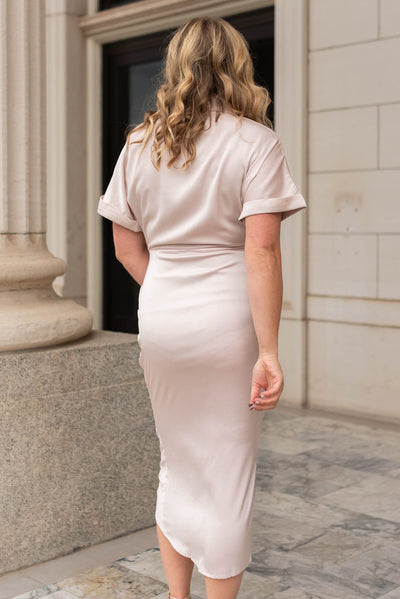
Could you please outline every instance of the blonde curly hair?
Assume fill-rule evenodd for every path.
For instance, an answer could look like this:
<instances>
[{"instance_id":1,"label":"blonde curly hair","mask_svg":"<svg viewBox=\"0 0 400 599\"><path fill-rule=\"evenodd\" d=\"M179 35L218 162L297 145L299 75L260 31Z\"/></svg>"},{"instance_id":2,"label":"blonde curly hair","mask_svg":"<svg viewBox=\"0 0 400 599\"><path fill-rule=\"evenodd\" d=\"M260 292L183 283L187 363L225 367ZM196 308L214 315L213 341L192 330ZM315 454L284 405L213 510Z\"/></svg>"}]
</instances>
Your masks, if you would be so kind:
<instances>
[{"instance_id":1,"label":"blonde curly hair","mask_svg":"<svg viewBox=\"0 0 400 599\"><path fill-rule=\"evenodd\" d=\"M156 95L157 110L146 110L143 123L128 131L126 141L133 132L144 129L144 136L129 143L143 143L142 153L154 129L154 138L151 150L151 160L158 171L163 151L169 151L171 157L167 165L169 169L182 152L186 152L187 157L182 167L186 169L196 155L195 140L203 130L212 106L216 106L218 114L226 108L240 119L246 117L272 128L272 124L267 115L267 109L271 101L268 90L254 82L254 67L246 39L224 19L216 17L200 17L191 19L172 34L163 63L163 76L164 82L159 88Z\"/></svg>"}]
</instances>

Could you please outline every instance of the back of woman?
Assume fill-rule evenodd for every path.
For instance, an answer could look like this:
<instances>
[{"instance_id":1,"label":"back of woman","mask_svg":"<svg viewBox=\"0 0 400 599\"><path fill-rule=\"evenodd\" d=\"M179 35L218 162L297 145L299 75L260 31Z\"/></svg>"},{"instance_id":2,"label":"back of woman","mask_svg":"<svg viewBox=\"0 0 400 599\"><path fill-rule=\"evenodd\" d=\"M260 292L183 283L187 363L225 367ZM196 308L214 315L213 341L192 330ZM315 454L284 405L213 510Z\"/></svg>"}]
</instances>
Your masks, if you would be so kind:
<instances>
[{"instance_id":1,"label":"back of woman","mask_svg":"<svg viewBox=\"0 0 400 599\"><path fill-rule=\"evenodd\" d=\"M151 402L161 453L156 515L157 530L171 597L186 597L194 562L206 579L209 599L235 599L243 572L251 560L250 528L254 499L257 447L263 410L275 407L284 384L276 352L281 276L277 245L268 253L267 225L277 238L279 222L307 206L293 181L280 142L265 114L270 100L266 89L254 85L253 68L245 39L223 19L201 18L193 19L179 29L168 46L164 83L157 92L157 110L147 112L143 123L128 135L107 190L99 203L98 212L113 221L117 256L140 285L138 312L140 359ZM260 397L262 389L271 395L266 401ZM267 253L269 262L260 262L259 256ZM263 295L272 294L263 307Z\"/></svg>"}]
</instances>

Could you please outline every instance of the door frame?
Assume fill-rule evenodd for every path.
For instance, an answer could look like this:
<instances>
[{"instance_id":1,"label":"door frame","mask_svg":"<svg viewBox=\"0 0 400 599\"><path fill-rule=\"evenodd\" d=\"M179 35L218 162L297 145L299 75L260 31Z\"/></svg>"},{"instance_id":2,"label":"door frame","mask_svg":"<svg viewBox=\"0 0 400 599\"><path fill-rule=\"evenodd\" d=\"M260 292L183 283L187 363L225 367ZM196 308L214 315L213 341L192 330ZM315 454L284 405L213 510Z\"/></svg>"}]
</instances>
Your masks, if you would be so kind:
<instances>
[{"instance_id":1,"label":"door frame","mask_svg":"<svg viewBox=\"0 0 400 599\"><path fill-rule=\"evenodd\" d=\"M80 27L87 39L87 221L88 307L93 312L95 328L101 328L102 316L102 242L101 219L96 212L97 203L102 190L101 154L102 142L102 44L177 27L193 16L228 16L275 5L275 26L274 121L275 129L281 140L295 181L305 197L307 189L307 0L246 0L246 4L241 0L198 0L194 11L191 0L145 0L102 11L97 13L97 0L88 0L88 15L80 19ZM284 272L284 291L282 319L287 321L287 330L293 333L292 341L296 363L290 368L301 405L306 402L306 282L307 217L304 213L282 225Z\"/></svg>"}]
</instances>

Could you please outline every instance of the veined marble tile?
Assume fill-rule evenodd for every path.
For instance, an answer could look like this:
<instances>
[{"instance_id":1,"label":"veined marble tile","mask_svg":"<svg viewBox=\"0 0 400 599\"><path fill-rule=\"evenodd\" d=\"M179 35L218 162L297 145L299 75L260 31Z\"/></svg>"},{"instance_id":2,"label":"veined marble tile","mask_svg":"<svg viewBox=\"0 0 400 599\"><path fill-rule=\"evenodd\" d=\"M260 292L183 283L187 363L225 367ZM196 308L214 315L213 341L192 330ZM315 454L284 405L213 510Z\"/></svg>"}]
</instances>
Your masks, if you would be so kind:
<instances>
[{"instance_id":1,"label":"veined marble tile","mask_svg":"<svg viewBox=\"0 0 400 599\"><path fill-rule=\"evenodd\" d=\"M398 583L390 580L386 577L382 575L384 570L378 562L372 562L369 569L361 567L368 552L362 553L356 559L352 558L336 564L329 563L324 566L323 571L325 575L329 574L337 577L342 580L351 582L352 586L363 592L366 597L380 597L384 594L394 591L398 588ZM385 571L390 572L389 567ZM374 549L371 553L375 553Z\"/></svg>"},{"instance_id":2,"label":"veined marble tile","mask_svg":"<svg viewBox=\"0 0 400 599\"><path fill-rule=\"evenodd\" d=\"M273 424L280 421L288 421L296 418L302 417L303 413L300 417L298 411L288 407L278 406L278 409L264 411L262 419L262 429L265 429L269 424Z\"/></svg>"},{"instance_id":3,"label":"veined marble tile","mask_svg":"<svg viewBox=\"0 0 400 599\"><path fill-rule=\"evenodd\" d=\"M266 488L272 488L287 494L291 494L296 495L305 499L312 499L317 498L322 495L325 495L343 487L342 485L326 480L314 480L311 478L304 476L299 476L288 478L285 474L274 476L268 487Z\"/></svg>"},{"instance_id":4,"label":"veined marble tile","mask_svg":"<svg viewBox=\"0 0 400 599\"><path fill-rule=\"evenodd\" d=\"M258 477L262 477L264 475L273 475L285 473L289 476L292 474L298 474L299 470L306 471L310 471L311 468L322 472L323 468L321 465L319 460L313 460L307 454L286 455L275 453L271 451L260 449L258 453L257 473Z\"/></svg>"},{"instance_id":5,"label":"veined marble tile","mask_svg":"<svg viewBox=\"0 0 400 599\"><path fill-rule=\"evenodd\" d=\"M283 578L283 583L302 588L306 591L320 595L325 599L341 598L346 599L364 599L367 597L379 597L382 592L386 592L392 586L389 582L372 579L362 581L342 578L338 576L332 575L325 571L311 571L307 572L300 568L294 568L287 572ZM377 581L378 585L374 585Z\"/></svg>"},{"instance_id":6,"label":"veined marble tile","mask_svg":"<svg viewBox=\"0 0 400 599\"><path fill-rule=\"evenodd\" d=\"M301 568L306 571L315 568L313 561L307 556L302 555L294 550L290 551L274 548L269 548L253 554L253 558L251 563L248 567L248 571L263 577L272 577L282 584L282 578L286 572L293 568Z\"/></svg>"},{"instance_id":7,"label":"veined marble tile","mask_svg":"<svg viewBox=\"0 0 400 599\"><path fill-rule=\"evenodd\" d=\"M365 595L363 586L326 571L320 564L316 564L311 557L305 558L295 551L266 550L255 555L249 569L252 572L262 576L277 578L281 585L308 593L310 597L320 597L324 599L365 599L365 597L376 597L380 595ZM288 591L287 598L292 597Z\"/></svg>"},{"instance_id":8,"label":"veined marble tile","mask_svg":"<svg viewBox=\"0 0 400 599\"><path fill-rule=\"evenodd\" d=\"M322 445L318 448L302 453L302 456L341 466L345 468L350 468L353 470L359 470L367 472L372 472L383 475L393 470L400 465L398 462L373 455L373 449L370 454L367 447L347 447L338 441L334 446L330 445Z\"/></svg>"},{"instance_id":9,"label":"veined marble tile","mask_svg":"<svg viewBox=\"0 0 400 599\"><path fill-rule=\"evenodd\" d=\"M53 585L48 585L12 598L13 599L38 599L44 597L51 599L76 599L77 596L63 590L58 590L54 591L50 590Z\"/></svg>"},{"instance_id":10,"label":"veined marble tile","mask_svg":"<svg viewBox=\"0 0 400 599\"><path fill-rule=\"evenodd\" d=\"M400 523L387 520L366 515L367 514L352 514L350 517L331 525L330 529L342 529L351 532L360 536L365 536L371 538L378 538L391 543L400 539Z\"/></svg>"},{"instance_id":11,"label":"veined marble tile","mask_svg":"<svg viewBox=\"0 0 400 599\"><path fill-rule=\"evenodd\" d=\"M400 599L400 587L397 587L397 588L387 594L381 595L380 599Z\"/></svg>"},{"instance_id":12,"label":"veined marble tile","mask_svg":"<svg viewBox=\"0 0 400 599\"><path fill-rule=\"evenodd\" d=\"M389 544L387 543L379 547L361 553L343 561L337 565L336 571L344 577L349 577L354 578L357 576L364 579L374 577L391 583L394 588L400 586L400 539Z\"/></svg>"},{"instance_id":13,"label":"veined marble tile","mask_svg":"<svg viewBox=\"0 0 400 599\"><path fill-rule=\"evenodd\" d=\"M274 599L330 599L326 595L323 597L319 595L305 591L301 589L298 589L291 587L284 590L277 592L273 594Z\"/></svg>"},{"instance_id":14,"label":"veined marble tile","mask_svg":"<svg viewBox=\"0 0 400 599\"><path fill-rule=\"evenodd\" d=\"M282 587L273 577L267 579L267 578L258 576L246 570L244 573L238 597L241 599L250 599L271 598L279 597L279 592ZM204 599L206 599L206 595L204 593Z\"/></svg>"},{"instance_id":15,"label":"veined marble tile","mask_svg":"<svg viewBox=\"0 0 400 599\"><path fill-rule=\"evenodd\" d=\"M24 593L14 597L13 599L40 599L43 597L47 597L51 595L52 599L54 597L54 593L59 590L59 586L52 584L46 585L40 588Z\"/></svg>"},{"instance_id":16,"label":"veined marble tile","mask_svg":"<svg viewBox=\"0 0 400 599\"><path fill-rule=\"evenodd\" d=\"M338 529L329 529L322 534L301 545L296 547L296 553L312 559L316 566L322 566L326 564L334 564L341 562L354 556L358 556L369 549L376 549L386 541L375 537L366 538L364 535L359 536L352 532L342 530Z\"/></svg>"},{"instance_id":17,"label":"veined marble tile","mask_svg":"<svg viewBox=\"0 0 400 599\"><path fill-rule=\"evenodd\" d=\"M169 597L168 590L160 595L157 595L152 598L153 599L169 599ZM205 598L207 597L194 594L191 591L191 599L207 599Z\"/></svg>"},{"instance_id":18,"label":"veined marble tile","mask_svg":"<svg viewBox=\"0 0 400 599\"><path fill-rule=\"evenodd\" d=\"M257 484L262 488L270 490L276 486L279 491L286 492L284 486L286 481L294 483L300 477L321 483L320 487L316 486L316 492L311 494L310 498L328 493L342 487L357 483L368 475L364 472L323 461L323 459L318 459L318 450L313 450L313 455L309 456L310 452L303 453L292 456L284 456L280 454L274 454L265 450L260 450L257 463Z\"/></svg>"},{"instance_id":19,"label":"veined marble tile","mask_svg":"<svg viewBox=\"0 0 400 599\"><path fill-rule=\"evenodd\" d=\"M395 468L395 469L388 472L387 475L392 478L400 479L400 468Z\"/></svg>"},{"instance_id":20,"label":"veined marble tile","mask_svg":"<svg viewBox=\"0 0 400 599\"><path fill-rule=\"evenodd\" d=\"M160 553L150 550L141 554L140 559L135 559L128 561L121 559L118 562L133 570L142 574L166 583L166 579L162 564ZM256 576L245 571L243 578L240 593L241 599L256 599L260 597L267 597L279 589L279 585L275 581ZM193 570L193 574L191 586L191 593L192 599L198 597L202 599L206 599L206 593L204 577L200 574L195 566Z\"/></svg>"},{"instance_id":21,"label":"veined marble tile","mask_svg":"<svg viewBox=\"0 0 400 599\"><path fill-rule=\"evenodd\" d=\"M76 577L68 578L58 582L58 586L72 595L76 597L83 597L86 599L114 599L118 597L125 599L151 599L156 595L165 592L168 588L166 585L152 578L140 574L114 562L109 565L99 567L84 573Z\"/></svg>"},{"instance_id":22,"label":"veined marble tile","mask_svg":"<svg viewBox=\"0 0 400 599\"><path fill-rule=\"evenodd\" d=\"M400 432L385 429L373 426L336 420L328 417L318 416L308 416L304 417L298 417L271 423L267 421L264 425L266 432L293 437L306 441L311 442L322 440L332 434L336 437L340 435L350 440L354 438L366 439L372 444L376 441L381 441L384 443L399 446L400 442Z\"/></svg>"},{"instance_id":23,"label":"veined marble tile","mask_svg":"<svg viewBox=\"0 0 400 599\"><path fill-rule=\"evenodd\" d=\"M319 502L328 505L335 505L355 512L367 514L376 517L396 522L400 522L400 484L398 480L374 474L370 474L355 485L348 486L342 489L319 498Z\"/></svg>"},{"instance_id":24,"label":"veined marble tile","mask_svg":"<svg viewBox=\"0 0 400 599\"><path fill-rule=\"evenodd\" d=\"M309 501L299 497L282 493L274 490L270 492L256 488L255 497L255 514L261 511L276 516L287 517L288 515L305 526L322 524L325 528L335 523L345 521L349 516L349 512L334 506L323 505L313 501Z\"/></svg>"},{"instance_id":25,"label":"veined marble tile","mask_svg":"<svg viewBox=\"0 0 400 599\"><path fill-rule=\"evenodd\" d=\"M322 416L315 416L307 415L306 417L302 416L297 416L290 419L282 418L274 423L269 420L263 420L264 429L267 431L270 430L279 433L286 431L289 434L298 433L302 434L308 431L319 431L320 433L333 431L338 434L342 433L343 434L350 429L354 430L354 424L332 419ZM359 428L358 424L355 428Z\"/></svg>"},{"instance_id":26,"label":"veined marble tile","mask_svg":"<svg viewBox=\"0 0 400 599\"><path fill-rule=\"evenodd\" d=\"M379 425L369 427L362 425L358 425L355 429L351 431L353 437L361 440L363 439L367 441L369 452L376 443L381 443L386 446L391 446L399 449L400 445L400 431L391 430L383 428L379 428ZM348 432L346 428L345 435Z\"/></svg>"},{"instance_id":27,"label":"veined marble tile","mask_svg":"<svg viewBox=\"0 0 400 599\"><path fill-rule=\"evenodd\" d=\"M153 599L169 599L168 592L167 590L167 592L160 594L162 595L157 595L152 598ZM191 599L206 599L206 597L193 594L193 592L191 592Z\"/></svg>"},{"instance_id":28,"label":"veined marble tile","mask_svg":"<svg viewBox=\"0 0 400 599\"><path fill-rule=\"evenodd\" d=\"M356 450L357 449L361 452L365 451L370 455L387 459L391 459L400 463L400 434L393 435L393 431L386 431L387 433L392 435L388 437L380 436L381 431L375 431L371 429L368 436L356 433L350 436L348 434L344 435L341 434L336 436L337 445L342 445Z\"/></svg>"},{"instance_id":29,"label":"veined marble tile","mask_svg":"<svg viewBox=\"0 0 400 599\"><path fill-rule=\"evenodd\" d=\"M293 425L288 429L288 424L282 421L271 427L270 431L265 431L262 435L268 436L269 434L280 437L282 439L293 440L298 442L305 443L311 448L316 448L319 444L324 443L334 442L337 436L334 432L330 431L319 430L314 428L309 428L303 429ZM303 421L300 418L300 423ZM259 441L262 442L262 437Z\"/></svg>"},{"instance_id":30,"label":"veined marble tile","mask_svg":"<svg viewBox=\"0 0 400 599\"><path fill-rule=\"evenodd\" d=\"M156 556L160 560L160 551L158 547L154 547L156 548L151 548L140 553L135 554L118 559L113 562L114 563L124 566L130 569L135 569L130 567L136 562L147 559L152 556Z\"/></svg>"},{"instance_id":31,"label":"veined marble tile","mask_svg":"<svg viewBox=\"0 0 400 599\"><path fill-rule=\"evenodd\" d=\"M49 595L49 599L76 599L77 596L68 592L64 590L59 590Z\"/></svg>"},{"instance_id":32,"label":"veined marble tile","mask_svg":"<svg viewBox=\"0 0 400 599\"><path fill-rule=\"evenodd\" d=\"M291 455L300 453L314 448L315 444L295 439L295 438L276 434L271 431L267 434L260 436L259 444L259 448L274 452L280 454Z\"/></svg>"},{"instance_id":33,"label":"veined marble tile","mask_svg":"<svg viewBox=\"0 0 400 599\"><path fill-rule=\"evenodd\" d=\"M159 550L151 550L142 554L139 560L127 561L122 559L117 562L129 569L147 577L156 579L167 586L167 581L162 562L161 555ZM196 594L200 596L205 596L205 585L204 578L198 571L196 566L194 566L191 587L192 594Z\"/></svg>"},{"instance_id":34,"label":"veined marble tile","mask_svg":"<svg viewBox=\"0 0 400 599\"><path fill-rule=\"evenodd\" d=\"M312 524L294 520L290 516L282 517L265 513L256 512L253 518L251 529L252 552L257 553L263 551L266 547L288 551L295 549L322 535L326 532L327 528L326 524L322 521Z\"/></svg>"},{"instance_id":35,"label":"veined marble tile","mask_svg":"<svg viewBox=\"0 0 400 599\"><path fill-rule=\"evenodd\" d=\"M167 580L161 558L161 554L159 550L154 551L152 550L141 554L141 559L135 560L127 559L122 559L118 560L118 563L137 573L159 581L167 586ZM195 566L193 569L192 586L191 584L192 593L200 595L205 592L205 588L204 579Z\"/></svg>"}]
</instances>

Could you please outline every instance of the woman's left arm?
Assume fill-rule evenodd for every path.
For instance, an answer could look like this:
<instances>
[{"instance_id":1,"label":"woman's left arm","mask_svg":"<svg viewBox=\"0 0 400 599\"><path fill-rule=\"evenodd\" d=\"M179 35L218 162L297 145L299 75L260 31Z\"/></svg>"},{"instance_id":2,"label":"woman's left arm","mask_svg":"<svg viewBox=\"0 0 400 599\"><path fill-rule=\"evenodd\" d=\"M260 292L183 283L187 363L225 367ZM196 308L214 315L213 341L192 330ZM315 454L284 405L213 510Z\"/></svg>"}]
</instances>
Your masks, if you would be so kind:
<instances>
[{"instance_id":1,"label":"woman's left arm","mask_svg":"<svg viewBox=\"0 0 400 599\"><path fill-rule=\"evenodd\" d=\"M143 233L133 231L113 222L113 234L116 258L120 262L133 278L141 286L143 282L149 261L149 251L147 247Z\"/></svg>"}]
</instances>

